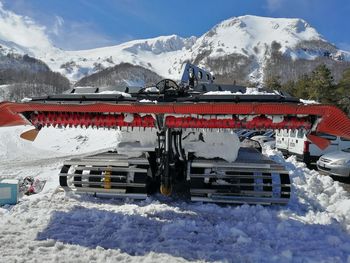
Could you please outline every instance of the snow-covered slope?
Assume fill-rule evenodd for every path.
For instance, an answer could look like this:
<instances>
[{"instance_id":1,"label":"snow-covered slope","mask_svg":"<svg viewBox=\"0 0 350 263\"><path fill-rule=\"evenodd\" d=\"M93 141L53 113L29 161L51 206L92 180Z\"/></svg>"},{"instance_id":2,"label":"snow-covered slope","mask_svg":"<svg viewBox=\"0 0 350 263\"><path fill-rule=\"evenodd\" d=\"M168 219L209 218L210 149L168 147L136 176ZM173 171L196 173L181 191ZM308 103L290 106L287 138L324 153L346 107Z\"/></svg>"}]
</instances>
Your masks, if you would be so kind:
<instances>
[{"instance_id":1,"label":"snow-covered slope","mask_svg":"<svg viewBox=\"0 0 350 263\"><path fill-rule=\"evenodd\" d=\"M259 81L263 78L266 61L270 57L273 48L293 59L313 59L326 56L334 60L345 60L350 58L349 53L338 50L334 45L329 43L312 27L305 21L301 19L272 18L247 15L247 16L234 17L220 23L198 38L194 37L183 38L176 35L162 36L150 39L135 40L114 46L80 51L65 51L58 49L51 45L50 40L40 36L36 37L42 40L35 45L24 37L16 37L9 33L7 27L2 29L0 20L0 44L5 52L11 50L22 54L26 53L42 60L49 65L52 70L60 72L74 81L103 69L125 62L145 67L164 77L179 79L183 63L188 60L205 67L217 74L226 74L235 69L238 74L248 74L249 79ZM35 29L33 36L40 34Z\"/></svg>"},{"instance_id":2,"label":"snow-covered slope","mask_svg":"<svg viewBox=\"0 0 350 263\"><path fill-rule=\"evenodd\" d=\"M67 76L73 80L79 79L85 75L91 74L99 70L117 65L124 62L144 67L153 71L162 76L175 77L168 72L172 66L178 57L188 50L196 40L195 36L187 39L174 35L170 36L164 36L151 39L137 40L114 46L109 47L78 51L67 51L56 57L54 60L46 61L53 70L58 71Z\"/></svg>"},{"instance_id":3,"label":"snow-covered slope","mask_svg":"<svg viewBox=\"0 0 350 263\"><path fill-rule=\"evenodd\" d=\"M279 152L266 148L264 153L284 165L290 172L292 184L292 197L288 205L268 207L258 206L220 206L212 204L192 203L156 196L141 202L104 199L65 193L57 190L59 169L66 155L77 155L115 145L118 141L116 131L84 129L61 130L43 129L38 140L33 144L21 141L17 135L25 128L0 128L0 157L8 157L0 159L0 178L22 178L26 176L33 176L47 182L42 192L31 196L23 197L18 205L0 207L0 262L190 262L350 262L350 203L349 194L335 181L308 169L303 164L296 162L294 157L285 160Z\"/></svg>"},{"instance_id":4,"label":"snow-covered slope","mask_svg":"<svg viewBox=\"0 0 350 263\"><path fill-rule=\"evenodd\" d=\"M226 20L215 26L197 40L191 51L192 59L194 60L204 53L206 58L200 60L202 65L206 67L206 59L215 59L233 54L253 59L256 64L250 73L252 78L261 79L266 59L268 59L272 43L277 41L281 46L279 52L293 56L293 58L307 58L312 59L318 56L323 56L324 52L321 50L310 50L300 51L297 47L298 44L305 41L324 41L319 33L305 21L300 19L272 18L253 16L248 15Z\"/></svg>"},{"instance_id":5,"label":"snow-covered slope","mask_svg":"<svg viewBox=\"0 0 350 263\"><path fill-rule=\"evenodd\" d=\"M325 41L319 33L305 21L300 19L271 18L252 16L242 16L226 20L215 26L201 37L182 38L175 35L159 37L151 39L136 40L110 47L89 50L64 52L53 61L46 61L52 68L67 75L72 79L77 79L84 75L95 71L98 65L109 67L124 62L142 66L152 70L162 76L176 79L180 78L180 72L183 62L190 60L221 74L220 69L211 68L207 59L215 59L229 56L233 54L254 60L255 66L250 73L253 78L261 79L265 61L269 56L273 41L279 42L281 46L279 51L296 59L301 58L313 59L319 56L324 56L325 51L338 56L340 52L333 46ZM299 48L298 44L314 41L314 47L307 48ZM324 43L323 49L316 45L317 42ZM61 67L66 63L67 68Z\"/></svg>"},{"instance_id":6,"label":"snow-covered slope","mask_svg":"<svg viewBox=\"0 0 350 263\"><path fill-rule=\"evenodd\" d=\"M290 48L294 47L299 41L316 40L322 40L322 38L315 29L310 26L307 22L301 19L271 18L247 15L226 20L217 25L199 39L194 47L194 51L202 46L219 47L221 46L225 52L231 53L250 54L259 53L254 50L255 47L263 49L265 45L270 46L273 41L279 41L282 46L281 51L284 52ZM220 56L222 51L220 50L213 50L213 56Z\"/></svg>"}]
</instances>

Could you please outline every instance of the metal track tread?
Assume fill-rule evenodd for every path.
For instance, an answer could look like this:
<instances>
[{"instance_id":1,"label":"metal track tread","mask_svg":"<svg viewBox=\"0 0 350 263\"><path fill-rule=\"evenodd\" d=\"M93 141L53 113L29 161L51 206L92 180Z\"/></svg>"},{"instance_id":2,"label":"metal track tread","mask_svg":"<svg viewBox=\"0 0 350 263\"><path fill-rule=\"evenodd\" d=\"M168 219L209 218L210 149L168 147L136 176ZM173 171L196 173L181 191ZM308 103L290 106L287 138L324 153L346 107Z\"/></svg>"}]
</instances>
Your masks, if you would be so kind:
<instances>
[{"instance_id":1,"label":"metal track tread","mask_svg":"<svg viewBox=\"0 0 350 263\"><path fill-rule=\"evenodd\" d=\"M146 199L147 197L147 180L149 164L146 157L132 158L128 158L124 155L120 155L115 152L109 152L91 156L87 156L80 159L73 159L65 161L60 173L60 185L67 191L74 191L78 193L89 193L119 198Z\"/></svg>"},{"instance_id":2,"label":"metal track tread","mask_svg":"<svg viewBox=\"0 0 350 263\"><path fill-rule=\"evenodd\" d=\"M209 202L214 203L235 204L250 204L259 205L257 204L264 205L279 204L283 205L288 203L289 199L281 198L268 198L262 197L264 198L244 197L239 197L237 196L233 197L229 197L221 196L223 197L216 196L208 198L204 197L191 197L191 201L198 202Z\"/></svg>"},{"instance_id":3,"label":"metal track tread","mask_svg":"<svg viewBox=\"0 0 350 263\"><path fill-rule=\"evenodd\" d=\"M223 161L200 159L194 160L188 164L188 173L187 177L190 181L190 193L192 201L234 204L285 204L289 201L291 189L289 175L287 171L281 166L269 159L259 153L250 152L249 158L243 158L249 150L245 150L241 153L241 158L238 158L236 162L232 163ZM268 170L265 166L269 166ZM260 167L263 169L256 169Z\"/></svg>"}]
</instances>

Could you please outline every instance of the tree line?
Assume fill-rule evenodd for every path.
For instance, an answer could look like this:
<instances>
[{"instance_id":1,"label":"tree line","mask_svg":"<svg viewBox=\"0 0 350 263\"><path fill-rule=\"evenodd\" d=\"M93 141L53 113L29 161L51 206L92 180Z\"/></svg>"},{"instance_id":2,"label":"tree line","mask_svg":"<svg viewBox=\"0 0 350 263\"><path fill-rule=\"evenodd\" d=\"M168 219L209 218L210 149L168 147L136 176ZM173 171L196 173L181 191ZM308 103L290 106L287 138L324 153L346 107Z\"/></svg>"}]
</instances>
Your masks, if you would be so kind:
<instances>
[{"instance_id":1,"label":"tree line","mask_svg":"<svg viewBox=\"0 0 350 263\"><path fill-rule=\"evenodd\" d=\"M344 69L342 76L338 82L335 82L332 72L325 64L321 64L314 69L311 73L302 75L300 78L294 81L292 80L283 83L280 76L271 76L265 80L265 86L272 89L286 92L295 97L310 100L314 100L320 102L320 103L333 104L337 106L350 115L350 68Z\"/></svg>"},{"instance_id":2,"label":"tree line","mask_svg":"<svg viewBox=\"0 0 350 263\"><path fill-rule=\"evenodd\" d=\"M51 94L58 94L70 88L70 83L68 79L63 76L59 73L50 71L43 71L33 72L26 70L18 70L9 68L9 69L0 70L0 85L9 85L9 89L8 92L0 94L3 100L19 101L25 97L37 96L41 96Z\"/></svg>"},{"instance_id":3,"label":"tree line","mask_svg":"<svg viewBox=\"0 0 350 263\"><path fill-rule=\"evenodd\" d=\"M128 82L133 83L139 83L142 85L150 85L155 84L163 78L151 70L144 67L140 66L133 65L129 63L122 63L113 67L107 68L103 70L85 77L79 80L74 86L82 86L105 87L118 87L129 86Z\"/></svg>"}]
</instances>

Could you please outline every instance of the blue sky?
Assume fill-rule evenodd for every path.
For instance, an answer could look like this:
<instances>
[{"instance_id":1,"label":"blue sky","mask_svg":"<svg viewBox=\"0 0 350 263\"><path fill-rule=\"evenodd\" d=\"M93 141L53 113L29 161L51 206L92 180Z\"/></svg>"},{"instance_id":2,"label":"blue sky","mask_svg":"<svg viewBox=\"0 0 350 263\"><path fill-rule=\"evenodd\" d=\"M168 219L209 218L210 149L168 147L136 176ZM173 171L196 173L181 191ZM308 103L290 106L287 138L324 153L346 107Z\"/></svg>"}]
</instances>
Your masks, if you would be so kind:
<instances>
[{"instance_id":1,"label":"blue sky","mask_svg":"<svg viewBox=\"0 0 350 263\"><path fill-rule=\"evenodd\" d=\"M214 1L206 0L197 1L181 0L54 0L0 0L3 4L4 8L17 14L30 17L38 24L46 27L47 33L54 44L61 48L70 50L91 48L117 44L128 40L174 34L186 37L193 35L199 36L221 21L231 17L249 14L254 15L276 17L292 17L303 18L314 27L329 41L346 50L350 50L350 0L218 0Z\"/></svg>"}]
</instances>

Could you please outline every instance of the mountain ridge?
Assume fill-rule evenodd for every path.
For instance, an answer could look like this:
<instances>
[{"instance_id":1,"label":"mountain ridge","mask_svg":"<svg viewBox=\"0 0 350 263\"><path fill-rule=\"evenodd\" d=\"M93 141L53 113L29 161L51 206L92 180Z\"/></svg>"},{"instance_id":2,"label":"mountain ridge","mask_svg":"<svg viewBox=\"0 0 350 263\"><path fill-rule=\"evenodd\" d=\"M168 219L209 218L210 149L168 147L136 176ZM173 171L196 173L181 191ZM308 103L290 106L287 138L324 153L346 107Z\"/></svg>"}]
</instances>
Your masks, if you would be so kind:
<instances>
[{"instance_id":1,"label":"mountain ridge","mask_svg":"<svg viewBox=\"0 0 350 263\"><path fill-rule=\"evenodd\" d=\"M184 38L177 35L163 36L153 38L129 41L118 45L85 50L71 51L65 51L52 46L40 51L13 43L8 46L4 40L0 40L0 44L5 51L23 53L29 51L30 55L45 62L52 70L60 73L70 79L73 83L85 77L122 63L127 63L148 69L163 77L179 79L183 63L190 61L211 71L225 82L232 81L262 83L267 75L274 75L276 70L270 72L276 65L271 66L272 61L277 61L273 56L277 51L273 49L278 45L278 54L288 59L288 65L292 66L294 62L300 60L307 64L313 65L315 60L331 64L344 64L346 68L350 57L349 53L338 49L335 45L328 42L311 26L304 19L294 18L273 18L248 15L226 19L214 26L200 37L193 37ZM293 78L298 75L294 73ZM45 42L43 46L48 46Z\"/></svg>"}]
</instances>

